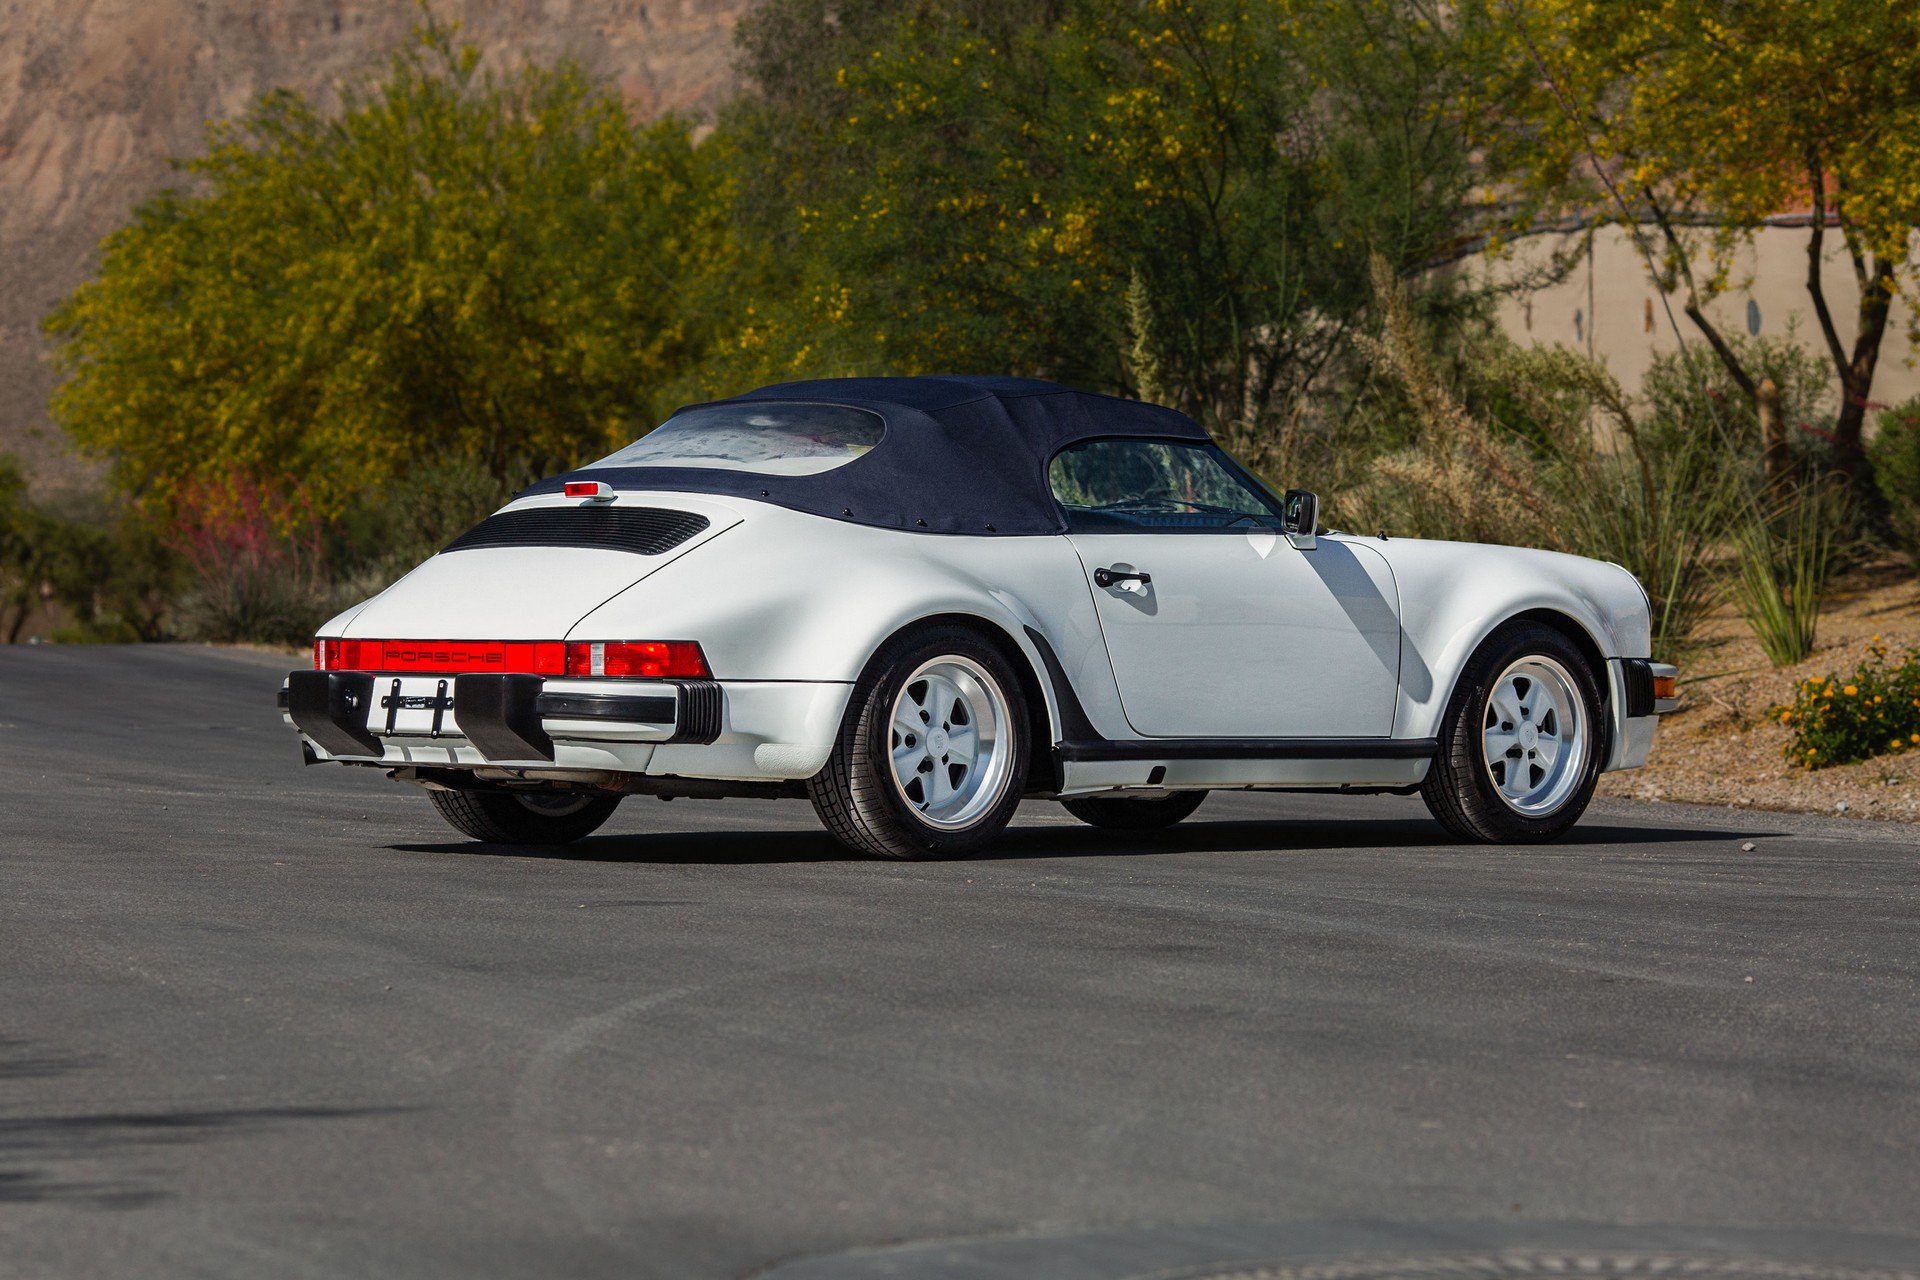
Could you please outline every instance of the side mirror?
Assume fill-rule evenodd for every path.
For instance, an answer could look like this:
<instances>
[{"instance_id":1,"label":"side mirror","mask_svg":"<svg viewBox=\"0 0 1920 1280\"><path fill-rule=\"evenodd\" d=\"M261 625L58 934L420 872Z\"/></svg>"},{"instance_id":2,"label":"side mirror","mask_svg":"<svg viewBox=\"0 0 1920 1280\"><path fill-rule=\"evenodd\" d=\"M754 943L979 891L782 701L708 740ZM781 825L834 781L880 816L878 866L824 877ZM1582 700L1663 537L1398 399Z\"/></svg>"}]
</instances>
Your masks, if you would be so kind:
<instances>
[{"instance_id":1,"label":"side mirror","mask_svg":"<svg viewBox=\"0 0 1920 1280\"><path fill-rule=\"evenodd\" d=\"M1289 489L1283 497L1282 527L1290 543L1298 549L1311 550L1317 545L1319 499L1314 492L1300 489Z\"/></svg>"}]
</instances>

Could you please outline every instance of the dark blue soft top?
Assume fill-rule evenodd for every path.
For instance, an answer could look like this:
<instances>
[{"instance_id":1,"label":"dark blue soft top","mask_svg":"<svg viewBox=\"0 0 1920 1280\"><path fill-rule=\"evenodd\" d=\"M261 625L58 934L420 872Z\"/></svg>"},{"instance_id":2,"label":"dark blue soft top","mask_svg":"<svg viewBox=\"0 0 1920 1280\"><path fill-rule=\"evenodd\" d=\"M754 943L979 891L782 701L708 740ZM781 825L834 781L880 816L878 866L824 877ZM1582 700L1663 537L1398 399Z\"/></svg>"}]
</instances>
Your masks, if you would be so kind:
<instances>
[{"instance_id":1,"label":"dark blue soft top","mask_svg":"<svg viewBox=\"0 0 1920 1280\"><path fill-rule=\"evenodd\" d=\"M526 490L527 495L559 492L569 478L592 478L622 489L655 489L753 498L822 516L900 530L948 534L1027 535L1059 533L1065 526L1048 486L1047 465L1061 448L1092 438L1125 437L1207 442L1210 438L1198 422L1170 408L1073 390L1050 382L1007 377L945 376L938 377L825 379L772 385L712 405L767 401L840 405L872 411L885 421L885 434L871 450L836 468L811 475L786 476L694 467L605 467L548 478Z\"/></svg>"}]
</instances>

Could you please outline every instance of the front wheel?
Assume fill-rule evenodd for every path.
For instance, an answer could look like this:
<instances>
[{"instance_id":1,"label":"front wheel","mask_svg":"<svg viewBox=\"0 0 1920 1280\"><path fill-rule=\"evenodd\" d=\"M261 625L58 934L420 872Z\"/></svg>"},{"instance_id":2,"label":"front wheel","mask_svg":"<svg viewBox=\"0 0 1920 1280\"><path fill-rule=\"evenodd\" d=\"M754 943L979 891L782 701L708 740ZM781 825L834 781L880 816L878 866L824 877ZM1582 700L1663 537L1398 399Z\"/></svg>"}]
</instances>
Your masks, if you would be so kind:
<instances>
[{"instance_id":1,"label":"front wheel","mask_svg":"<svg viewBox=\"0 0 1920 1280\"><path fill-rule=\"evenodd\" d=\"M1438 752L1420 791L1432 815L1457 836L1482 843L1542 842L1557 838L1573 826L1588 806L1604 760L1608 737L1597 677L1586 657L1561 632L1537 623L1520 623L1496 633L1474 655L1463 672L1441 726Z\"/></svg>"},{"instance_id":2,"label":"front wheel","mask_svg":"<svg viewBox=\"0 0 1920 1280\"><path fill-rule=\"evenodd\" d=\"M855 851L895 858L945 857L970 852L990 842L1004 830L1018 804L1027 766L1027 709L1016 674L1001 650L970 630L942 625L890 643L874 660L856 688L829 763L808 784L809 795L822 822L837 839Z\"/></svg>"},{"instance_id":3,"label":"front wheel","mask_svg":"<svg viewBox=\"0 0 1920 1280\"><path fill-rule=\"evenodd\" d=\"M621 798L554 792L495 790L435 791L428 792L438 814L456 829L474 839L491 843L545 845L558 845L574 842L599 828L615 810Z\"/></svg>"}]
</instances>

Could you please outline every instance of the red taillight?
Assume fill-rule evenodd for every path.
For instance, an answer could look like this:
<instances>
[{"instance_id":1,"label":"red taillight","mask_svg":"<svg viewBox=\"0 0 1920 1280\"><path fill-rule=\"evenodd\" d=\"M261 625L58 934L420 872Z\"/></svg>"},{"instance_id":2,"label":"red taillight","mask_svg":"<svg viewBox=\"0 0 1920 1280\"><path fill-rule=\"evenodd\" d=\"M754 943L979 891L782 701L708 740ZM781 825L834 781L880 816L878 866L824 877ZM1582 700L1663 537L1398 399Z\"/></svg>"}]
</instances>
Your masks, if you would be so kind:
<instances>
[{"instance_id":1,"label":"red taillight","mask_svg":"<svg viewBox=\"0 0 1920 1280\"><path fill-rule=\"evenodd\" d=\"M602 482L594 481L569 481L564 483L564 495L571 498L601 499L610 499L614 496L611 487Z\"/></svg>"},{"instance_id":2,"label":"red taillight","mask_svg":"<svg viewBox=\"0 0 1920 1280\"><path fill-rule=\"evenodd\" d=\"M569 643L567 647L567 671L568 675L637 678L705 678L711 675L699 643L687 641L610 641L583 643Z\"/></svg>"},{"instance_id":3,"label":"red taillight","mask_svg":"<svg viewBox=\"0 0 1920 1280\"><path fill-rule=\"evenodd\" d=\"M315 641L315 669L424 674L494 673L625 678L707 678L711 675L699 643L689 641L565 642L555 641L429 641L331 639Z\"/></svg>"}]
</instances>

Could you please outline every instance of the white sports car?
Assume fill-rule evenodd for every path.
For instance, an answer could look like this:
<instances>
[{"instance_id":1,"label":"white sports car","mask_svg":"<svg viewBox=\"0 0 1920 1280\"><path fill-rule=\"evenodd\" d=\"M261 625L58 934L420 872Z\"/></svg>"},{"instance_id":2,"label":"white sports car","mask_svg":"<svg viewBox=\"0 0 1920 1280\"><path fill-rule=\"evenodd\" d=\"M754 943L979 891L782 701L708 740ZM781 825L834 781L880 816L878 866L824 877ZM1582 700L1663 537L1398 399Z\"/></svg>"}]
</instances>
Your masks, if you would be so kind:
<instances>
[{"instance_id":1,"label":"white sports car","mask_svg":"<svg viewBox=\"0 0 1920 1280\"><path fill-rule=\"evenodd\" d=\"M993 841L1022 797L1053 799L1096 826L1140 830L1178 822L1216 788L1416 793L1457 837L1534 842L1563 834L1585 810L1599 773L1643 764L1677 673L1650 660L1648 599L1621 567L1545 551L1353 535L1318 529L1316 497L1296 489L1277 499L1189 418L1163 408L1012 378L902 378L795 382L684 410L616 454L529 489L385 591L324 625L312 669L290 674L281 699L310 760L374 767L424 787L449 823L477 840L556 844L591 833L625 797L809 797L829 831L857 852L903 857L952 855Z\"/></svg>"}]
</instances>

